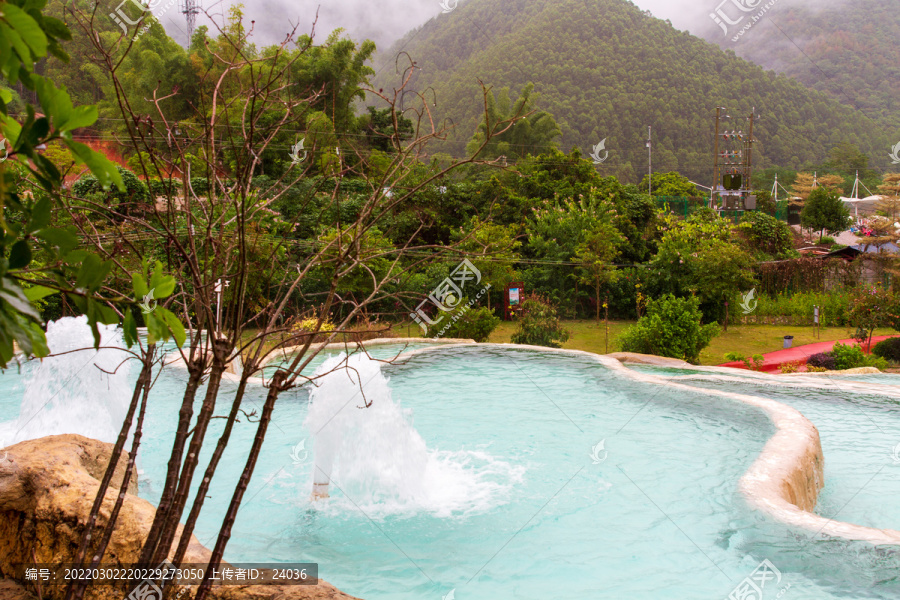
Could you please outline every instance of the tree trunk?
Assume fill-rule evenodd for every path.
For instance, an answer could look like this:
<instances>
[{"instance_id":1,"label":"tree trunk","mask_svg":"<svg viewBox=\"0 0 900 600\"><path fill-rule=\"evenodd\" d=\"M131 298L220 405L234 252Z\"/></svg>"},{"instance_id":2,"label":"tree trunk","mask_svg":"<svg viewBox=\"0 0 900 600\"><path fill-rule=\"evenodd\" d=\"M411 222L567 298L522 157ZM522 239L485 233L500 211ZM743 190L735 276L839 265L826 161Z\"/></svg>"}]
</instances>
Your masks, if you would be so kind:
<instances>
[{"instance_id":1,"label":"tree trunk","mask_svg":"<svg viewBox=\"0 0 900 600\"><path fill-rule=\"evenodd\" d=\"M75 565L81 566L87 552L102 504L120 458L143 390L149 386L152 365L151 358L145 357L143 361L142 369L133 392L132 400L112 452L109 463L102 479L89 516L87 525L74 560ZM85 583L74 584L70 582L64 600L70 600L74 597L80 598L83 594L86 587ZM116 521L111 517L107 524L107 528L112 530ZM125 481L123 488L127 485ZM150 352L152 358L152 348Z\"/></svg>"},{"instance_id":2,"label":"tree trunk","mask_svg":"<svg viewBox=\"0 0 900 600\"><path fill-rule=\"evenodd\" d=\"M202 359L199 364L192 361L188 364L189 377L186 386L181 407L179 411L179 419L174 442L170 456L165 484L152 524L138 561L139 564L149 565L154 555L167 520L178 483L178 477L181 467L182 458L191 419L193 415L193 406L202 376L205 369L206 360Z\"/></svg>"},{"instance_id":3,"label":"tree trunk","mask_svg":"<svg viewBox=\"0 0 900 600\"><path fill-rule=\"evenodd\" d=\"M132 447L117 499L113 509L108 520L104 535L91 563L91 569L98 567L107 548L114 530L119 514L127 493L127 489L133 473L142 435L142 430L150 388L150 379L148 376L143 389L143 396L133 439ZM76 600L81 600L87 586L78 588L75 594ZM143 370L141 376L145 376Z\"/></svg>"},{"instance_id":4,"label":"tree trunk","mask_svg":"<svg viewBox=\"0 0 900 600\"><path fill-rule=\"evenodd\" d=\"M219 462L229 441L233 426L237 418L246 387L248 375L242 375L224 430L220 437L194 498L189 516L184 526L173 560L176 566L180 565L189 544L191 536Z\"/></svg>"},{"instance_id":5,"label":"tree trunk","mask_svg":"<svg viewBox=\"0 0 900 600\"><path fill-rule=\"evenodd\" d=\"M207 389L201 409L198 415L194 430L178 483L178 487L151 564L155 565L166 559L177 532L178 526L189 496L191 482L199 460L199 454L202 447L206 432L213 413L221 381L225 368L225 347L215 349L215 345L229 344L220 340L214 340L213 362L208 379Z\"/></svg>"},{"instance_id":6,"label":"tree trunk","mask_svg":"<svg viewBox=\"0 0 900 600\"><path fill-rule=\"evenodd\" d=\"M225 548L231 536L231 531L241 504L243 496L248 486L256 465L276 401L280 393L286 375L285 371L279 371L273 376L260 418L256 434L244 468L229 505L215 545L203 580L199 586L194 600L205 600L210 590L212 584L211 577L214 569L218 568L223 557Z\"/></svg>"}]
</instances>

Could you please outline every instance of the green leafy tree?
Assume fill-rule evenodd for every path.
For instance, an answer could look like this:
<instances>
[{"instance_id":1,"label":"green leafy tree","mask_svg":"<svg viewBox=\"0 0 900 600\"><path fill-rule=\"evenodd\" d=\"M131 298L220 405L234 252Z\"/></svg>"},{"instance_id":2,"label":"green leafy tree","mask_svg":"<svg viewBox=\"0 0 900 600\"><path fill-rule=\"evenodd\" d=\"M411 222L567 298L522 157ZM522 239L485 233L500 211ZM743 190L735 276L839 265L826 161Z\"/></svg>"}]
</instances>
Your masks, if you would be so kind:
<instances>
[{"instance_id":1,"label":"green leafy tree","mask_svg":"<svg viewBox=\"0 0 900 600\"><path fill-rule=\"evenodd\" d=\"M653 196L680 197L692 197L698 195L697 187L686 177L676 172L671 172L667 173L654 173L652 179L652 186L651 191ZM638 187L641 190L647 190L649 183L649 175L645 175Z\"/></svg>"},{"instance_id":2,"label":"green leafy tree","mask_svg":"<svg viewBox=\"0 0 900 600\"><path fill-rule=\"evenodd\" d=\"M719 319L724 316L724 302L734 300L742 290L748 289L754 284L751 256L733 235L731 223L712 214L698 213L683 222L670 217L665 221L664 232L657 254L650 263L652 286L658 293L669 293L679 296L696 295L708 317Z\"/></svg>"},{"instance_id":3,"label":"green leafy tree","mask_svg":"<svg viewBox=\"0 0 900 600\"><path fill-rule=\"evenodd\" d=\"M59 42L70 39L71 34L63 22L40 12L41 4L17 0L0 2L0 82L0 130L5 141L6 155L0 166L0 301L0 369L12 359L15 344L27 355L45 356L48 352L40 317L33 303L54 293L63 292L88 318L97 344L100 339L97 323L117 323L119 315L99 299L99 292L110 263L78 248L78 241L70 230L52 226L52 212L60 197L62 178L58 168L38 151L39 146L60 142L70 151L75 160L88 166L103 187L123 186L121 177L109 160L73 139L72 130L91 125L97 120L97 108L93 106L74 106L65 88L38 74L35 63L47 60L49 55L63 61L69 60ZM42 115L38 116L34 106L27 104L21 121L11 115L8 105L14 99L8 87L19 84L37 97Z\"/></svg>"},{"instance_id":4,"label":"green leafy tree","mask_svg":"<svg viewBox=\"0 0 900 600\"><path fill-rule=\"evenodd\" d=\"M509 88L502 89L496 99L492 91L486 92L486 112L484 121L480 123L466 149L468 153L473 154L481 147L490 132L490 140L479 154L479 158L497 158L501 156L523 158L530 154L535 155L545 152L555 147L555 140L562 132L550 112L535 109L534 85L530 82L523 89L518 99L514 103L509 98ZM512 124L504 124L512 119Z\"/></svg>"},{"instance_id":5,"label":"green leafy tree","mask_svg":"<svg viewBox=\"0 0 900 600\"><path fill-rule=\"evenodd\" d=\"M881 327L893 327L900 330L900 298L891 289L880 286L866 286L854 289L851 295L847 314L847 318L850 325L865 333L869 347L875 329Z\"/></svg>"},{"instance_id":6,"label":"green leafy tree","mask_svg":"<svg viewBox=\"0 0 900 600\"><path fill-rule=\"evenodd\" d=\"M789 226L784 222L764 213L756 211L747 211L743 216L739 228L747 237L751 250L776 259L792 258L796 253L793 248L793 235Z\"/></svg>"},{"instance_id":7,"label":"green leafy tree","mask_svg":"<svg viewBox=\"0 0 900 600\"><path fill-rule=\"evenodd\" d=\"M531 281L541 284L544 289L551 289L564 296L569 285L567 281L574 278L576 282L586 282L594 288L596 294L595 299L599 300L599 284L610 281L608 262L617 254L622 237L613 225L615 210L611 202L593 195L563 202L556 205L548 202L534 211L532 218L527 221L526 230L529 236L528 247L530 255L547 262L559 262L561 266L543 265L531 269ZM579 271L574 273L567 263L579 263ZM573 294L570 299L573 303L578 300Z\"/></svg>"},{"instance_id":8,"label":"green leafy tree","mask_svg":"<svg viewBox=\"0 0 900 600\"><path fill-rule=\"evenodd\" d=\"M465 250L470 258L478 264L484 281L489 282L494 289L503 290L507 284L516 279L517 273L513 265L518 257L518 250L522 244L515 236L516 229L512 226L505 226L494 223L483 223L480 218L476 216L471 220L466 228L461 230L455 237L461 241L461 248ZM485 293L487 308L491 308L490 292ZM478 258L487 259L478 262Z\"/></svg>"},{"instance_id":9,"label":"green leafy tree","mask_svg":"<svg viewBox=\"0 0 900 600\"><path fill-rule=\"evenodd\" d=\"M695 364L699 363L699 354L719 332L719 327L715 324L701 325L702 315L697 298L678 298L671 295L665 295L661 298L648 300L646 314L639 319L637 324L627 329L620 339L622 351L656 355L681 359Z\"/></svg>"},{"instance_id":10,"label":"green leafy tree","mask_svg":"<svg viewBox=\"0 0 900 600\"><path fill-rule=\"evenodd\" d=\"M411 137L414 133L413 124L411 120L388 108L379 110L372 106L367 107L368 114L361 119L368 140L372 148L387 153L395 152L402 141Z\"/></svg>"},{"instance_id":11,"label":"green leafy tree","mask_svg":"<svg viewBox=\"0 0 900 600\"><path fill-rule=\"evenodd\" d=\"M561 324L556 309L549 299L539 294L531 294L522 301L522 315L518 322L517 329L513 334L511 338L512 343L517 344L535 345L556 348L569 339L569 333Z\"/></svg>"},{"instance_id":12,"label":"green leafy tree","mask_svg":"<svg viewBox=\"0 0 900 600\"><path fill-rule=\"evenodd\" d=\"M580 265L578 269L580 281L593 286L595 299L595 320L599 322L601 303L600 298L602 286L612 283L616 278L616 272L611 263L619 253L618 247L625 240L611 222L598 221L592 230L586 232L583 242L578 245L575 250L575 258Z\"/></svg>"},{"instance_id":13,"label":"green leafy tree","mask_svg":"<svg viewBox=\"0 0 900 600\"><path fill-rule=\"evenodd\" d=\"M810 192L801 212L801 224L810 230L819 231L821 240L825 233L832 234L842 232L850 226L851 218L849 211L837 193L824 187L817 187Z\"/></svg>"}]
</instances>

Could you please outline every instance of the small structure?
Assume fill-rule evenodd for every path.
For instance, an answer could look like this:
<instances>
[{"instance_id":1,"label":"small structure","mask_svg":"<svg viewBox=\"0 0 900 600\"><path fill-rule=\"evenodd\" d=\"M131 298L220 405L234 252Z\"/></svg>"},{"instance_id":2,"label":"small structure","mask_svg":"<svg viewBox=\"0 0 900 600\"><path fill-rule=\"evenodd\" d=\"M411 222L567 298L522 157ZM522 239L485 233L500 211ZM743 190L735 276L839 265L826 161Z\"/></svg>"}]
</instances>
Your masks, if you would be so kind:
<instances>
[{"instance_id":1,"label":"small structure","mask_svg":"<svg viewBox=\"0 0 900 600\"><path fill-rule=\"evenodd\" d=\"M504 296L505 303L504 320L510 320L514 314L519 314L522 310L521 304L524 296L524 283L520 281L507 284Z\"/></svg>"}]
</instances>

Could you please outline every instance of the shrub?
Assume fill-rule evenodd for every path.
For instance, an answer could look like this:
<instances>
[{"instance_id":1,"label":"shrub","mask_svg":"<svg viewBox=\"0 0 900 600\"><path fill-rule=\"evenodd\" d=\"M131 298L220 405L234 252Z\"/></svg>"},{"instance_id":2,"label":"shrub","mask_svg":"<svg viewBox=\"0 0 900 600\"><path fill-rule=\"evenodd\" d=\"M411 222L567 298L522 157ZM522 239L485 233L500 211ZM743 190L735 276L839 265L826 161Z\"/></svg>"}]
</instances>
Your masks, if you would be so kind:
<instances>
[{"instance_id":1,"label":"shrub","mask_svg":"<svg viewBox=\"0 0 900 600\"><path fill-rule=\"evenodd\" d=\"M870 339L875 329L879 327L897 327L900 323L898 303L898 297L889 289L882 286L865 286L854 289L850 298L848 312L848 320L850 325L856 327L860 335ZM859 341L858 336L853 337Z\"/></svg>"},{"instance_id":2,"label":"shrub","mask_svg":"<svg viewBox=\"0 0 900 600\"><path fill-rule=\"evenodd\" d=\"M145 207L149 198L147 187L130 171L121 167L117 167L126 189L122 191L114 186L107 190L103 190L97 179L89 175L84 176L74 183L72 187L73 194L77 197L84 198L94 195L100 195L110 208L127 213L141 212Z\"/></svg>"},{"instance_id":3,"label":"shrub","mask_svg":"<svg viewBox=\"0 0 900 600\"><path fill-rule=\"evenodd\" d=\"M491 310L485 307L480 307L476 309L471 309L466 301L457 313L450 318L450 324L442 320L428 328L428 337L442 337L470 339L480 343L487 341L490 335L500 322L499 318L495 316Z\"/></svg>"},{"instance_id":4,"label":"shrub","mask_svg":"<svg viewBox=\"0 0 900 600\"><path fill-rule=\"evenodd\" d=\"M900 337L894 337L880 342L873 347L872 354L890 361L900 362Z\"/></svg>"},{"instance_id":5,"label":"shrub","mask_svg":"<svg viewBox=\"0 0 900 600\"><path fill-rule=\"evenodd\" d=\"M620 339L623 351L657 355L682 359L695 364L699 362L699 354L719 332L719 327L715 324L701 325L702 314L699 308L699 301L696 297L684 298L677 298L669 294L657 299L648 301L646 315L624 333Z\"/></svg>"},{"instance_id":6,"label":"shrub","mask_svg":"<svg viewBox=\"0 0 900 600\"><path fill-rule=\"evenodd\" d=\"M827 369L823 367L809 366L807 363L807 372L823 372L827 371Z\"/></svg>"},{"instance_id":7,"label":"shrub","mask_svg":"<svg viewBox=\"0 0 900 600\"><path fill-rule=\"evenodd\" d=\"M316 331L317 326L319 326L319 322L317 318L307 318L296 322L291 326L291 331L297 333L307 333ZM319 328L319 332L330 332L334 330L334 324L327 320L324 320Z\"/></svg>"},{"instance_id":8,"label":"shrub","mask_svg":"<svg viewBox=\"0 0 900 600\"><path fill-rule=\"evenodd\" d=\"M824 236L819 240L818 244L821 245L827 245L831 246L836 244L836 240L832 237L828 236Z\"/></svg>"},{"instance_id":9,"label":"shrub","mask_svg":"<svg viewBox=\"0 0 900 600\"><path fill-rule=\"evenodd\" d=\"M178 195L180 192L181 182L173 179L168 179L150 178L147 182L151 197L154 199L161 196Z\"/></svg>"},{"instance_id":10,"label":"shrub","mask_svg":"<svg viewBox=\"0 0 900 600\"><path fill-rule=\"evenodd\" d=\"M522 310L523 314L519 321L517 331L512 335L511 342L518 344L536 345L557 348L561 346L560 342L568 340L570 333L561 326L556 309L548 299L538 294L531 294L522 302Z\"/></svg>"},{"instance_id":11,"label":"shrub","mask_svg":"<svg viewBox=\"0 0 900 600\"><path fill-rule=\"evenodd\" d=\"M210 189L210 185L208 179L204 177L191 177L190 182L191 188L195 194L202 195L207 193Z\"/></svg>"},{"instance_id":12,"label":"shrub","mask_svg":"<svg viewBox=\"0 0 900 600\"><path fill-rule=\"evenodd\" d=\"M810 367L825 370L835 370L836 368L834 356L830 353L818 353L810 356L807 360L808 371Z\"/></svg>"},{"instance_id":13,"label":"shrub","mask_svg":"<svg viewBox=\"0 0 900 600\"><path fill-rule=\"evenodd\" d=\"M858 344L852 346L843 344L836 342L832 352L837 370L841 370L862 367L875 367L881 369L887 368L887 361L883 358L878 356L866 355L863 351L862 347Z\"/></svg>"},{"instance_id":14,"label":"shrub","mask_svg":"<svg viewBox=\"0 0 900 600\"><path fill-rule=\"evenodd\" d=\"M814 306L820 306L820 319L822 327L831 326L846 326L848 321L847 316L847 309L850 299L850 291L833 290L827 293L813 292L800 292L792 294L779 294L775 295L763 294L757 295L758 303L756 308L750 316L755 317L790 317L793 324L811 324L813 319Z\"/></svg>"},{"instance_id":15,"label":"shrub","mask_svg":"<svg viewBox=\"0 0 900 600\"><path fill-rule=\"evenodd\" d=\"M749 244L754 251L761 252L777 258L789 257L793 252L793 234L788 224L762 212L756 211L749 211L744 213L739 227L747 236Z\"/></svg>"},{"instance_id":16,"label":"shrub","mask_svg":"<svg viewBox=\"0 0 900 600\"><path fill-rule=\"evenodd\" d=\"M752 355L752 365L751 363L751 359L745 359L744 362L748 369L758 371L760 371L765 360L763 356L759 354Z\"/></svg>"},{"instance_id":17,"label":"shrub","mask_svg":"<svg viewBox=\"0 0 900 600\"><path fill-rule=\"evenodd\" d=\"M783 363L779 366L781 374L794 373L799 372L800 363L799 361L794 361L790 362Z\"/></svg>"},{"instance_id":18,"label":"shrub","mask_svg":"<svg viewBox=\"0 0 900 600\"><path fill-rule=\"evenodd\" d=\"M725 353L725 359L730 362L742 362L748 370L753 370L760 371L765 360L764 355L756 354L749 358L746 357L742 354L734 352Z\"/></svg>"}]
</instances>

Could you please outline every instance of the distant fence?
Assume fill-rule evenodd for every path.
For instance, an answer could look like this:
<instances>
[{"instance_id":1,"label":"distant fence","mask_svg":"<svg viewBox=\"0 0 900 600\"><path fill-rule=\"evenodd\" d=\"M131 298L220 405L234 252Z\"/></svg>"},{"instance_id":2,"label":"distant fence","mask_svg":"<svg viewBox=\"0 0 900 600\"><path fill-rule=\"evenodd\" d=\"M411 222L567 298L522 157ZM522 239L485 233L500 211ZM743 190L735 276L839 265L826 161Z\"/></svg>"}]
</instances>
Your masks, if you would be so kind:
<instances>
[{"instance_id":1,"label":"distant fence","mask_svg":"<svg viewBox=\"0 0 900 600\"><path fill-rule=\"evenodd\" d=\"M686 218L701 209L709 206L709 199L706 197L683 197L657 196L655 198L658 208L669 214L680 216ZM787 200L780 200L776 204L775 218L782 221L788 221L789 208ZM741 210L724 210L719 212L722 218L727 218L738 224L745 211Z\"/></svg>"},{"instance_id":2,"label":"distant fence","mask_svg":"<svg viewBox=\"0 0 900 600\"><path fill-rule=\"evenodd\" d=\"M885 268L884 262L876 257L863 255L850 262L837 258L828 259L818 258L807 258L761 263L756 268L760 291L771 295L784 294L792 294L798 292L826 292L837 289L847 289L862 285L878 285L891 286L893 282L890 274Z\"/></svg>"}]
</instances>

